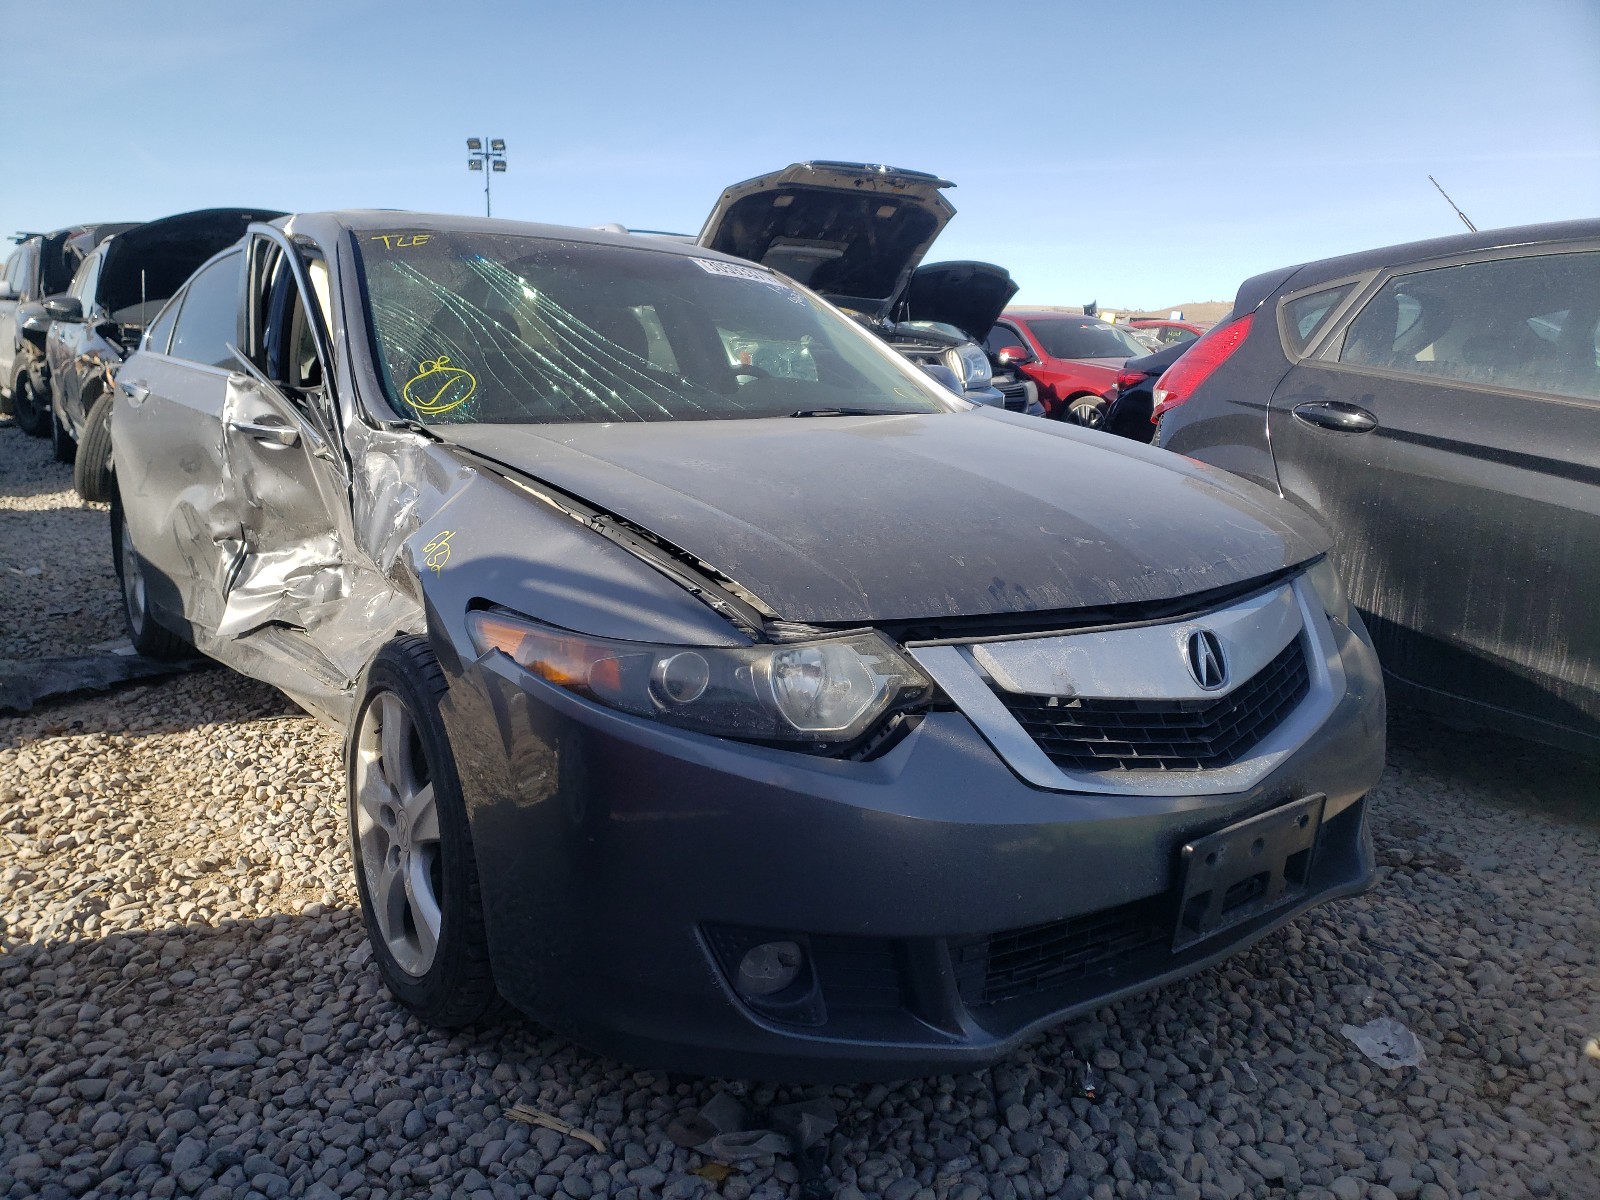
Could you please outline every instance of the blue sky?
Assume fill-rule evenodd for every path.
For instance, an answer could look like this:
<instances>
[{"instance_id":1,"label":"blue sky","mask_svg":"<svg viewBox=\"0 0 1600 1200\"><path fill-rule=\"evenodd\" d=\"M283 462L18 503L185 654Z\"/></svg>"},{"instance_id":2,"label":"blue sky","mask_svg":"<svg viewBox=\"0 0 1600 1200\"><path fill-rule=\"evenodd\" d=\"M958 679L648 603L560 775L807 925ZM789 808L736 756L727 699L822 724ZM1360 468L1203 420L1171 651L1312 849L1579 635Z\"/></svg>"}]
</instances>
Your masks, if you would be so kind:
<instances>
[{"instance_id":1,"label":"blue sky","mask_svg":"<svg viewBox=\"0 0 1600 1200\"><path fill-rule=\"evenodd\" d=\"M1226 298L1255 271L1339 252L1457 231L1458 221L1425 178L1433 172L1480 227L1600 214L1600 1L1585 0L1191 3L876 2L559 4L480 0L441 5L369 0L267 3L71 2L69 30L34 48L57 17L33 0L0 0L9 115L0 132L0 231L47 228L84 220L143 219L221 203L308 209L367 206L481 213L482 177L466 171L465 136L496 135L509 141L510 171L495 177L495 215L578 225L604 222L695 231L724 185L806 157L882 162L944 174L959 212L929 257L987 259L1007 266L1022 285L1019 302L1142 306Z\"/></svg>"}]
</instances>

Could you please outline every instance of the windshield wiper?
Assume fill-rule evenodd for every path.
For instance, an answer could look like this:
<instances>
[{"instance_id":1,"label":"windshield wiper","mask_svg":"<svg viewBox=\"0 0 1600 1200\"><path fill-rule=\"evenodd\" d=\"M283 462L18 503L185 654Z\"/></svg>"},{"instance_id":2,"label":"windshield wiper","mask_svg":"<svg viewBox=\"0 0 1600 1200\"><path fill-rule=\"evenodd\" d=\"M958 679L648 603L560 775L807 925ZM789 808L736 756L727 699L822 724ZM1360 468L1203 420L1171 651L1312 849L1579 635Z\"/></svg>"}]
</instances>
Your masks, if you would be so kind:
<instances>
[{"instance_id":1,"label":"windshield wiper","mask_svg":"<svg viewBox=\"0 0 1600 1200\"><path fill-rule=\"evenodd\" d=\"M789 417L798 418L849 416L890 415L917 415L916 410L892 410L857 408L835 408L826 408L805 409L790 413Z\"/></svg>"}]
</instances>

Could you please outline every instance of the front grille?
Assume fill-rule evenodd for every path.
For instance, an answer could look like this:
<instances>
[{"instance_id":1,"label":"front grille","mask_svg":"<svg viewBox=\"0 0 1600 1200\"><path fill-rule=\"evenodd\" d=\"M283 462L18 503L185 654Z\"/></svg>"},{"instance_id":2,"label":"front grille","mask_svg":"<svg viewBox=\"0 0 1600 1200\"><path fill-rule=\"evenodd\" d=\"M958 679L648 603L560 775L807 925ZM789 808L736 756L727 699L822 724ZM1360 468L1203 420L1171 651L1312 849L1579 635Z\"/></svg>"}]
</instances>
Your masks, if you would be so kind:
<instances>
[{"instance_id":1,"label":"front grille","mask_svg":"<svg viewBox=\"0 0 1600 1200\"><path fill-rule=\"evenodd\" d=\"M1004 397L1004 406L1009 411L1026 412L1028 405L1028 387L1025 381L1018 380L1008 383L996 383L995 385Z\"/></svg>"},{"instance_id":2,"label":"front grille","mask_svg":"<svg viewBox=\"0 0 1600 1200\"><path fill-rule=\"evenodd\" d=\"M951 948L961 995L969 1006L993 1004L1047 992L1069 989L1074 985L1113 976L1171 938L1171 920L1166 897L1160 896L1085 915L993 935Z\"/></svg>"},{"instance_id":3,"label":"front grille","mask_svg":"<svg viewBox=\"0 0 1600 1200\"><path fill-rule=\"evenodd\" d=\"M1233 764L1250 751L1294 710L1309 691L1310 675L1300 637L1295 639L1256 675L1225 696L1212 700L1128 700L1030 696L994 689L1009 711L1058 768L1079 770L1174 770L1219 768Z\"/></svg>"}]
</instances>

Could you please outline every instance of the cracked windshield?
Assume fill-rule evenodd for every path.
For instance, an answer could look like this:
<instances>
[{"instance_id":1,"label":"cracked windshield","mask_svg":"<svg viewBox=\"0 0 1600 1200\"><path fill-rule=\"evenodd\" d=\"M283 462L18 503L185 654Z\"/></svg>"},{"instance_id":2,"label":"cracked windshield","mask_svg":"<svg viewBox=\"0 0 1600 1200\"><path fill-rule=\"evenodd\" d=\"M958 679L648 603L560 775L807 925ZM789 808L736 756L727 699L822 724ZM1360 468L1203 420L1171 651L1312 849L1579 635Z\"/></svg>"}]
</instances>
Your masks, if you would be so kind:
<instances>
[{"instance_id":1,"label":"cracked windshield","mask_svg":"<svg viewBox=\"0 0 1600 1200\"><path fill-rule=\"evenodd\" d=\"M410 231L363 236L360 249L378 352L378 367L391 405L400 415L425 423L549 423L716 419L845 413L940 412L950 408L924 381L840 317L768 271L707 257L524 237Z\"/></svg>"}]
</instances>

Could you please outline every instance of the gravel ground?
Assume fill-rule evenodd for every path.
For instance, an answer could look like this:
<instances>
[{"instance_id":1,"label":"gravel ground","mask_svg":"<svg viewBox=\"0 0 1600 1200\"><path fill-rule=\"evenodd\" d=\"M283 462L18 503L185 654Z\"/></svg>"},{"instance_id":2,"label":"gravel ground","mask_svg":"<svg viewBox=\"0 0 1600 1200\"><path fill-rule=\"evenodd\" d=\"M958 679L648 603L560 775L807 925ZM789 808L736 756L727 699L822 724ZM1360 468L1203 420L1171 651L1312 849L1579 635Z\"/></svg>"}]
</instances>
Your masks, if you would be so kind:
<instances>
[{"instance_id":1,"label":"gravel ground","mask_svg":"<svg viewBox=\"0 0 1600 1200\"><path fill-rule=\"evenodd\" d=\"M727 1174L667 1138L668 1123L728 1089L753 1110L821 1095L839 1109L819 1196L936 1200L1057 1196L1312 1197L1600 1196L1600 1063L1584 1057L1584 1040L1600 1031L1595 868L1600 841L1600 766L1533 748L1499 748L1416 719L1395 722L1391 767L1377 793L1380 886L1364 897L1323 908L1214 971L1103 1010L1089 1023L1040 1038L994 1071L882 1087L796 1089L662 1076L598 1058L524 1021L465 1038L424 1030L386 996L368 959L347 864L338 738L268 689L218 668L0 721L0 1196L496 1196L776 1198L803 1194L794 1161L763 1159ZM87 647L119 633L103 511L77 503L47 447L0 420L0 577L6 600L0 659ZM1420 1069L1374 1068L1339 1032L1378 1016L1394 1016L1419 1034L1428 1056ZM522 1101L602 1137L608 1151L507 1116ZM1098 1104L1079 1094L1081 1059L1099 1075Z\"/></svg>"}]
</instances>

